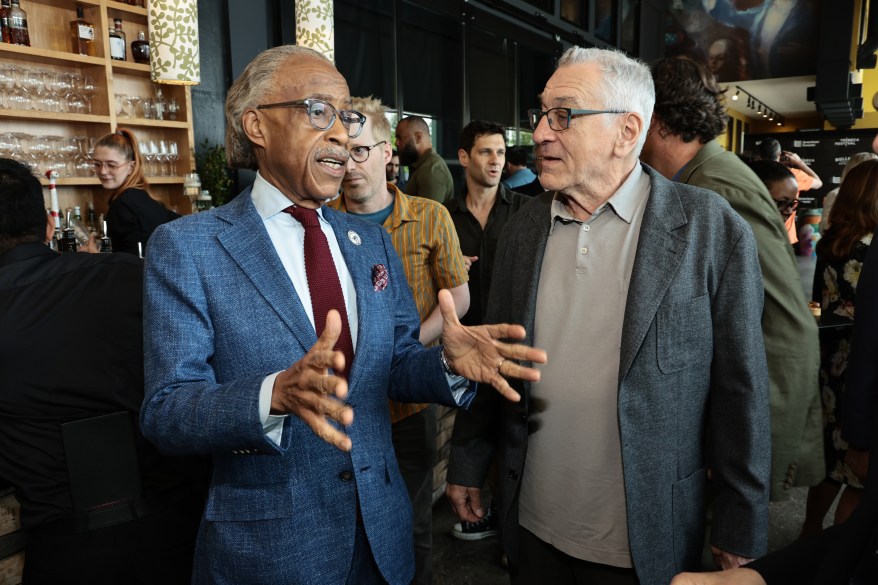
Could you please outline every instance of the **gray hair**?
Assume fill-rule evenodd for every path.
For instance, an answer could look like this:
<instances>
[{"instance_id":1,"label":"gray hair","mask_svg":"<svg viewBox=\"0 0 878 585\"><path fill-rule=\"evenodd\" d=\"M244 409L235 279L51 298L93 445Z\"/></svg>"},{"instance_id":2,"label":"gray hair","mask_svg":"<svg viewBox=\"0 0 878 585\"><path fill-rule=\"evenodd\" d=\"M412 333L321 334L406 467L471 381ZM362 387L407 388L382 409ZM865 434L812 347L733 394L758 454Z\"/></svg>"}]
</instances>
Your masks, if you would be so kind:
<instances>
[{"instance_id":1,"label":"gray hair","mask_svg":"<svg viewBox=\"0 0 878 585\"><path fill-rule=\"evenodd\" d=\"M635 112L643 116L644 126L634 150L634 156L639 156L645 142L655 103L655 89L650 69L644 62L627 56L622 51L572 46L560 58L556 68L583 63L596 63L603 74L598 85L596 98L602 102L598 107L616 111ZM607 117L606 124L611 124L612 120Z\"/></svg>"},{"instance_id":2,"label":"gray hair","mask_svg":"<svg viewBox=\"0 0 878 585\"><path fill-rule=\"evenodd\" d=\"M366 118L371 127L373 136L379 142L383 140L390 142L391 138L391 125L386 115L388 108L382 103L380 99L369 96L367 97L354 97L352 100L352 109L366 116Z\"/></svg>"},{"instance_id":3,"label":"gray hair","mask_svg":"<svg viewBox=\"0 0 878 585\"><path fill-rule=\"evenodd\" d=\"M226 148L229 167L257 169L257 163L251 143L243 129L242 116L248 110L254 108L262 102L267 94L275 85L275 77L277 70L287 59L300 57L317 58L333 63L323 55L309 48L293 45L284 45L263 51L251 61L229 89L225 105L226 129Z\"/></svg>"}]
</instances>

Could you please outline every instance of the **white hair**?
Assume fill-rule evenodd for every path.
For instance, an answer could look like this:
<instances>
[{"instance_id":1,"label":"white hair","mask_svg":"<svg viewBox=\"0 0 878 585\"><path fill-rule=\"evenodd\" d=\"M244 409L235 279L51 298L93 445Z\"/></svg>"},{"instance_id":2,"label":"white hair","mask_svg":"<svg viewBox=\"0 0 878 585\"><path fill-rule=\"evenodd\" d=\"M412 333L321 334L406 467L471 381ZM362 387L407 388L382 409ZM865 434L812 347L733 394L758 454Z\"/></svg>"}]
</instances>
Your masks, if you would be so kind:
<instances>
[{"instance_id":1,"label":"white hair","mask_svg":"<svg viewBox=\"0 0 878 585\"><path fill-rule=\"evenodd\" d=\"M558 59L557 68L582 63L594 63L599 66L602 75L598 85L596 98L601 101L600 108L623 112L636 112L642 116L644 125L634 151L634 156L639 156L646 138L647 130L650 123L655 103L655 89L650 69L644 62L627 56L622 51L572 46ZM607 117L606 124L612 123L611 119Z\"/></svg>"}]
</instances>

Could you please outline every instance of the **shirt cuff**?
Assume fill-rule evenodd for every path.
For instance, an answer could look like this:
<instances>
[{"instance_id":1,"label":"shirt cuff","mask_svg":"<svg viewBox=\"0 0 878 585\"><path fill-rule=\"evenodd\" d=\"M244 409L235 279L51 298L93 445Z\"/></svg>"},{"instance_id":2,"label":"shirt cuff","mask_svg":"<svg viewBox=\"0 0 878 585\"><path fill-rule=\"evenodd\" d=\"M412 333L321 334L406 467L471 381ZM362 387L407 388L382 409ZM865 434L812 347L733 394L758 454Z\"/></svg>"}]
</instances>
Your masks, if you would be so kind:
<instances>
[{"instance_id":1,"label":"shirt cuff","mask_svg":"<svg viewBox=\"0 0 878 585\"><path fill-rule=\"evenodd\" d=\"M281 442L284 421L287 415L274 415L270 414L272 394L274 383L276 378L280 372L276 372L267 376L263 381L260 388L259 397L259 410L260 420L266 437L277 445Z\"/></svg>"},{"instance_id":2,"label":"shirt cuff","mask_svg":"<svg viewBox=\"0 0 878 585\"><path fill-rule=\"evenodd\" d=\"M445 373L448 385L453 399L457 407L467 408L474 397L477 384L473 383L469 380L460 375Z\"/></svg>"}]
</instances>

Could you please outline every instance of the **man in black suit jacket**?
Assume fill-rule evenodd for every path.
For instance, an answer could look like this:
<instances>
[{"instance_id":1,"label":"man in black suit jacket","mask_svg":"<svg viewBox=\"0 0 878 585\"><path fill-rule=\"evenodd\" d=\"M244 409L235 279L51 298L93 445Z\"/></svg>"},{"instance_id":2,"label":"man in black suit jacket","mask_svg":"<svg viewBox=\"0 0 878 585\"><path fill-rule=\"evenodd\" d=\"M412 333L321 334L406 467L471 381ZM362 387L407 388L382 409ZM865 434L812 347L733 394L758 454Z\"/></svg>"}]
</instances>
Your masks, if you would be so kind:
<instances>
[{"instance_id":1,"label":"man in black suit jacket","mask_svg":"<svg viewBox=\"0 0 878 585\"><path fill-rule=\"evenodd\" d=\"M22 163L0 158L0 410L0 485L13 485L21 507L21 525L28 534L24 583L188 583L201 502L189 475L195 462L163 457L134 430L143 395L142 294L143 261L129 255L71 253L60 255L45 245L53 233L53 224L47 217L40 183ZM123 429L119 436L88 430L98 449L85 448L85 466L107 459L100 447L128 448L100 480L93 470L86 470L85 483L77 483L77 441L61 425L112 413L123 413L112 418ZM118 488L110 498L100 498L110 488Z\"/></svg>"}]
</instances>

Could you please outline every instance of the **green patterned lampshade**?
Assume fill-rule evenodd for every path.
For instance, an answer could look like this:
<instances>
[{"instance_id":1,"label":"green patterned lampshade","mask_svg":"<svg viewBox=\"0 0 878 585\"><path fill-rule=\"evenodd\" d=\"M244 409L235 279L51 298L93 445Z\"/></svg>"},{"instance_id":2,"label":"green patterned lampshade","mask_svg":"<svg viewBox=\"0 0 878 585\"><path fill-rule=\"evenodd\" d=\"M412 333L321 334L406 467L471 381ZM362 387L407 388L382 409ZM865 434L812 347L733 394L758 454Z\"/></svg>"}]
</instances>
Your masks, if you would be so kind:
<instances>
[{"instance_id":1,"label":"green patterned lampshade","mask_svg":"<svg viewBox=\"0 0 878 585\"><path fill-rule=\"evenodd\" d=\"M200 83L200 66L197 0L147 0L151 75L152 81L159 83L189 85Z\"/></svg>"},{"instance_id":2,"label":"green patterned lampshade","mask_svg":"<svg viewBox=\"0 0 878 585\"><path fill-rule=\"evenodd\" d=\"M295 4L296 26L296 45L312 48L334 62L334 16L332 0L296 0Z\"/></svg>"}]
</instances>

